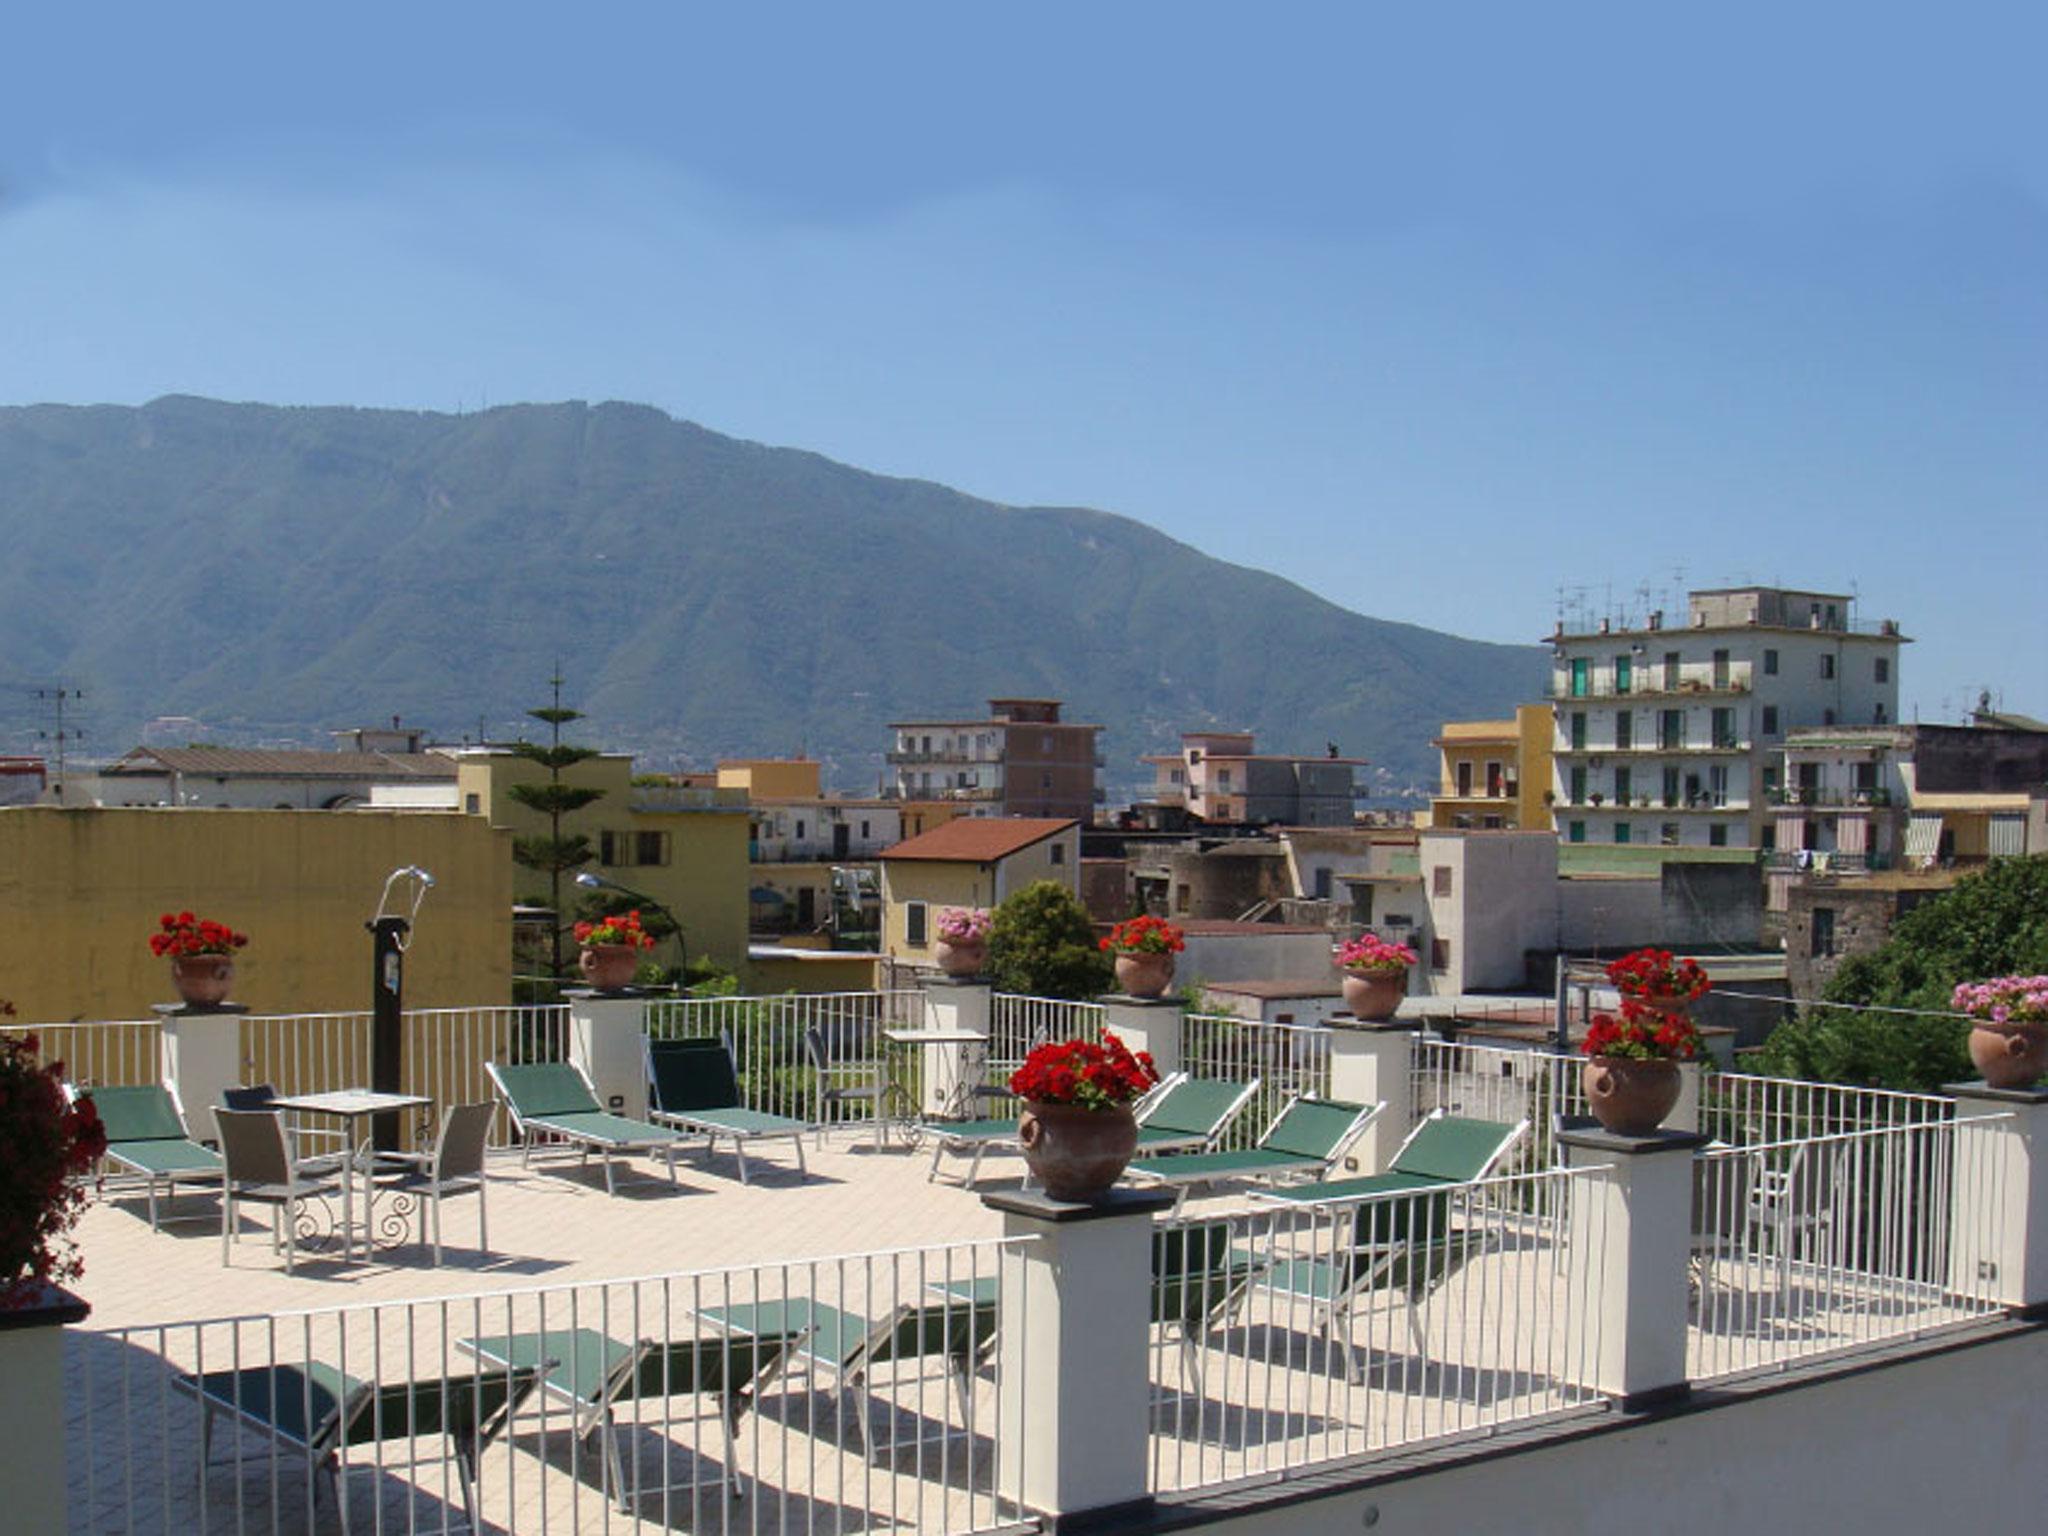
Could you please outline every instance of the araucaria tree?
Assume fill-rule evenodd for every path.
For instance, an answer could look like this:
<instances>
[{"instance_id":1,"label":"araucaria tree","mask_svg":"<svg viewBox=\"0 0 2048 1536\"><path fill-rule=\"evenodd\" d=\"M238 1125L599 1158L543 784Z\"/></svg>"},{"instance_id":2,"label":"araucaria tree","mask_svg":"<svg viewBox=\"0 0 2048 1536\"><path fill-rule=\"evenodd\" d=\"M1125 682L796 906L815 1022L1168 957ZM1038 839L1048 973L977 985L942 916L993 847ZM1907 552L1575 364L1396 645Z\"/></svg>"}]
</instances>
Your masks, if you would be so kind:
<instances>
[{"instance_id":1,"label":"araucaria tree","mask_svg":"<svg viewBox=\"0 0 2048 1536\"><path fill-rule=\"evenodd\" d=\"M551 678L553 705L527 711L529 716L549 725L549 743L544 746L522 740L512 746L512 753L545 769L546 782L512 784L506 791L515 802L549 819L549 834L514 838L514 861L521 866L547 875L551 921L551 974L564 975L563 938L567 931L562 900L562 876L591 861L594 855L587 835L563 836L562 818L603 798L605 791L564 783L564 771L599 755L596 749L566 744L561 739L562 727L585 716L561 705L562 678Z\"/></svg>"}]
</instances>

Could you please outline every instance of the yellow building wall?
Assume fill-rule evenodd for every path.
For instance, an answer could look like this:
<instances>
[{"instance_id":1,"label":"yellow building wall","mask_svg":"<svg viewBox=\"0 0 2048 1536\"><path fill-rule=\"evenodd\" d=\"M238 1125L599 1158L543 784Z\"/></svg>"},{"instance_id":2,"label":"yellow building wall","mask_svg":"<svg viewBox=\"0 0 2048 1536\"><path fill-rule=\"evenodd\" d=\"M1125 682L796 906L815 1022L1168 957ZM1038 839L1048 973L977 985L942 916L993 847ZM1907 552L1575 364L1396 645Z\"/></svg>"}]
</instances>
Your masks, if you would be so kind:
<instances>
[{"instance_id":1,"label":"yellow building wall","mask_svg":"<svg viewBox=\"0 0 2048 1536\"><path fill-rule=\"evenodd\" d=\"M474 817L428 812L34 807L0 810L0 990L26 1022L147 1016L153 1003L175 1001L165 961L150 954L147 941L163 912L188 909L248 933L252 942L238 954L234 999L260 1012L355 1011L371 1004L371 949L366 927L388 873L415 864L435 875L405 967L407 1007L505 1005L511 997L511 862L509 836Z\"/></svg>"},{"instance_id":2,"label":"yellow building wall","mask_svg":"<svg viewBox=\"0 0 2048 1536\"><path fill-rule=\"evenodd\" d=\"M1518 803L1519 826L1528 830L1546 830L1552 827L1550 800L1553 776L1552 748L1554 721L1551 707L1542 703L1517 706L1516 721L1519 744L1517 758L1519 772Z\"/></svg>"},{"instance_id":3,"label":"yellow building wall","mask_svg":"<svg viewBox=\"0 0 2048 1536\"><path fill-rule=\"evenodd\" d=\"M717 787L739 789L756 799L816 799L822 796L821 763L808 759L724 760L717 765Z\"/></svg>"},{"instance_id":4,"label":"yellow building wall","mask_svg":"<svg viewBox=\"0 0 2048 1536\"><path fill-rule=\"evenodd\" d=\"M901 804L901 837L906 840L932 830L968 813L970 806L967 802L932 800L903 800Z\"/></svg>"},{"instance_id":5,"label":"yellow building wall","mask_svg":"<svg viewBox=\"0 0 2048 1536\"><path fill-rule=\"evenodd\" d=\"M663 831L670 835L670 859L666 865L610 866L594 862L587 868L660 900L682 925L690 956L706 955L747 981L750 975L748 956L749 815L735 808L694 811L637 812L615 820L615 829Z\"/></svg>"},{"instance_id":6,"label":"yellow building wall","mask_svg":"<svg viewBox=\"0 0 2048 1536\"><path fill-rule=\"evenodd\" d=\"M880 956L871 953L831 952L823 958L803 959L792 952L788 958L758 956L753 960L754 989L762 994L872 991L876 988Z\"/></svg>"},{"instance_id":7,"label":"yellow building wall","mask_svg":"<svg viewBox=\"0 0 2048 1536\"><path fill-rule=\"evenodd\" d=\"M907 934L907 906L919 900L928 904L927 935L930 940L939 908L950 906L991 908L996 904L994 867L975 863L904 860L887 860L882 863L883 953L895 959L916 963L934 963L932 944L910 945Z\"/></svg>"},{"instance_id":8,"label":"yellow building wall","mask_svg":"<svg viewBox=\"0 0 2048 1536\"><path fill-rule=\"evenodd\" d=\"M1548 705L1519 705L1513 722L1446 723L1440 751L1440 786L1429 813L1416 815L1418 825L1454 829L1457 816L1499 815L1505 827L1544 831L1552 824L1545 794L1551 787L1552 714ZM1484 795L1487 762L1500 763L1517 788L1514 798L1489 798ZM1460 763L1471 763L1472 795L1457 796L1457 770Z\"/></svg>"},{"instance_id":9,"label":"yellow building wall","mask_svg":"<svg viewBox=\"0 0 2048 1536\"><path fill-rule=\"evenodd\" d=\"M1079 839L1077 830L1069 830L1008 855L998 863L995 882L996 900L1000 900L1032 883L1043 880L1053 880L1079 896ZM1061 849L1061 863L1053 863L1054 847Z\"/></svg>"}]
</instances>

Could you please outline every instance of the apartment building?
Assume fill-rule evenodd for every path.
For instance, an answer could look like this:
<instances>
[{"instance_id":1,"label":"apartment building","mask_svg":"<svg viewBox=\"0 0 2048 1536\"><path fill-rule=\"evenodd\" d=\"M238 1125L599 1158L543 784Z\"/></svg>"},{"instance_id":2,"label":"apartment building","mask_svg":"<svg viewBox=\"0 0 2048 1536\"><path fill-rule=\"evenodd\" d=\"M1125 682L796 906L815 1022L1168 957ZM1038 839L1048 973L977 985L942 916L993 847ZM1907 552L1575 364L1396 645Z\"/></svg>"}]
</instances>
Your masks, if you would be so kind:
<instances>
[{"instance_id":1,"label":"apartment building","mask_svg":"<svg viewBox=\"0 0 2048 1536\"><path fill-rule=\"evenodd\" d=\"M1063 721L1059 699L998 698L989 700L990 716L981 720L929 720L892 723L893 744L886 754L894 799L965 802L971 815L1069 818L1088 823L1105 797L1095 781L1102 762L1097 742L1102 726Z\"/></svg>"},{"instance_id":2,"label":"apartment building","mask_svg":"<svg viewBox=\"0 0 2048 1536\"><path fill-rule=\"evenodd\" d=\"M905 837L903 802L877 798L831 796L823 792L821 766L815 759L730 759L717 764L717 787L744 794L751 813L748 848L752 874L749 892L750 926L755 932L813 933L829 927L838 934L845 926L865 932L859 893L877 888L877 854Z\"/></svg>"},{"instance_id":3,"label":"apartment building","mask_svg":"<svg viewBox=\"0 0 2048 1536\"><path fill-rule=\"evenodd\" d=\"M1434 744L1440 752L1440 788L1422 825L1435 828L1492 830L1549 829L1550 815L1546 797L1551 790L1552 711L1547 704L1520 705L1513 720L1448 722Z\"/></svg>"},{"instance_id":4,"label":"apartment building","mask_svg":"<svg viewBox=\"0 0 2048 1536\"><path fill-rule=\"evenodd\" d=\"M1897 715L1899 647L1907 641L1894 620L1859 623L1848 595L1755 586L1692 591L1685 624L1670 628L1655 611L1636 629L1603 621L1595 632L1552 634L1552 821L1564 841L1767 847L1774 828L1769 796L1779 785L1782 746L1789 732L1802 727L1893 724Z\"/></svg>"},{"instance_id":5,"label":"apartment building","mask_svg":"<svg viewBox=\"0 0 2048 1536\"><path fill-rule=\"evenodd\" d=\"M1251 732L1184 732L1179 753L1148 756L1140 759L1154 768L1153 801L1162 806L1182 806L1194 821L1241 825L1350 826L1356 797L1355 770L1367 760L1339 756L1334 745L1323 755L1258 754Z\"/></svg>"}]
</instances>

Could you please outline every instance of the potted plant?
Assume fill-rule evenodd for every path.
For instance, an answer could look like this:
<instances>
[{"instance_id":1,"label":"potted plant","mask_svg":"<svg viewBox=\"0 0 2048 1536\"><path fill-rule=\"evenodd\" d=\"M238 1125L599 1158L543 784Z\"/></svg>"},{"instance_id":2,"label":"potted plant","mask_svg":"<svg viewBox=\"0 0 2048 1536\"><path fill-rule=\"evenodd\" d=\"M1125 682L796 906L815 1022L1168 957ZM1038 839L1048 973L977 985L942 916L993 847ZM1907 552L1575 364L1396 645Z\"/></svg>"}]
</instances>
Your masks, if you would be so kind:
<instances>
[{"instance_id":1,"label":"potted plant","mask_svg":"<svg viewBox=\"0 0 2048 1536\"><path fill-rule=\"evenodd\" d=\"M1137 1127L1132 1105L1159 1080L1149 1052L1132 1053L1113 1032L1105 1032L1099 1045L1082 1039L1042 1044L1033 1050L1009 1079L1009 1089L1026 1103L1019 1120L1019 1138L1027 1164L1048 1195L1057 1200L1084 1201L1096 1198L1116 1182L1136 1149Z\"/></svg>"},{"instance_id":2,"label":"potted plant","mask_svg":"<svg viewBox=\"0 0 2048 1536\"><path fill-rule=\"evenodd\" d=\"M1118 989L1133 998L1158 998L1172 982L1175 966L1174 956L1185 948L1183 930L1157 917L1146 915L1119 922L1099 944L1101 950L1114 956Z\"/></svg>"},{"instance_id":3,"label":"potted plant","mask_svg":"<svg viewBox=\"0 0 2048 1536\"><path fill-rule=\"evenodd\" d=\"M1642 1135L1655 1131L1676 1104L1682 1087L1678 1062L1696 1058L1701 1041L1697 1027L1687 1013L1659 1008L1636 996L1624 996L1618 1017L1605 1013L1594 1015L1581 1048L1588 1058L1582 1070L1582 1086L1592 1113L1606 1129L1617 1134Z\"/></svg>"},{"instance_id":4,"label":"potted plant","mask_svg":"<svg viewBox=\"0 0 2048 1536\"><path fill-rule=\"evenodd\" d=\"M1333 954L1335 965L1344 972L1342 985L1345 1003L1355 1018L1379 1023L1392 1018L1406 995L1408 972L1418 962L1416 952L1405 944L1387 941L1368 933L1337 947Z\"/></svg>"},{"instance_id":5,"label":"potted plant","mask_svg":"<svg viewBox=\"0 0 2048 1536\"><path fill-rule=\"evenodd\" d=\"M172 983L185 1005L198 1008L214 1008L224 1002L235 981L234 953L248 944L248 936L216 921L196 918L191 910L161 914L158 931L150 935L148 942L153 954L171 959Z\"/></svg>"},{"instance_id":6,"label":"potted plant","mask_svg":"<svg viewBox=\"0 0 2048 1536\"><path fill-rule=\"evenodd\" d=\"M0 1309L15 1310L36 1304L49 1286L78 1278L84 1268L69 1234L86 1199L80 1181L106 1149L105 1132L89 1100L69 1103L63 1089L64 1068L62 1062L38 1063L39 1038L30 1034L0 1038ZM0 1000L0 1016L13 1016L12 1005Z\"/></svg>"},{"instance_id":7,"label":"potted plant","mask_svg":"<svg viewBox=\"0 0 2048 1536\"><path fill-rule=\"evenodd\" d=\"M2048 1070L2048 975L2011 975L1958 985L1953 992L1953 1006L1973 1019L1968 1041L1970 1057L1990 1088L2015 1089L2029 1087Z\"/></svg>"},{"instance_id":8,"label":"potted plant","mask_svg":"<svg viewBox=\"0 0 2048 1536\"><path fill-rule=\"evenodd\" d=\"M630 985L640 963L642 954L655 946L656 940L642 928L639 910L635 909L621 914L614 914L595 921L580 921L573 926L574 937L580 946L579 969L590 986L597 991L619 991Z\"/></svg>"},{"instance_id":9,"label":"potted plant","mask_svg":"<svg viewBox=\"0 0 2048 1536\"><path fill-rule=\"evenodd\" d=\"M939 912L936 923L935 957L942 971L949 976L971 976L979 974L986 967L988 939L992 923L991 913L985 908L947 907Z\"/></svg>"},{"instance_id":10,"label":"potted plant","mask_svg":"<svg viewBox=\"0 0 2048 1536\"><path fill-rule=\"evenodd\" d=\"M1625 1000L1633 998L1663 1012L1685 1012L1691 1003L1711 989L1708 973L1693 959L1677 960L1671 951L1647 947L1635 950L1608 965L1606 974Z\"/></svg>"}]
</instances>

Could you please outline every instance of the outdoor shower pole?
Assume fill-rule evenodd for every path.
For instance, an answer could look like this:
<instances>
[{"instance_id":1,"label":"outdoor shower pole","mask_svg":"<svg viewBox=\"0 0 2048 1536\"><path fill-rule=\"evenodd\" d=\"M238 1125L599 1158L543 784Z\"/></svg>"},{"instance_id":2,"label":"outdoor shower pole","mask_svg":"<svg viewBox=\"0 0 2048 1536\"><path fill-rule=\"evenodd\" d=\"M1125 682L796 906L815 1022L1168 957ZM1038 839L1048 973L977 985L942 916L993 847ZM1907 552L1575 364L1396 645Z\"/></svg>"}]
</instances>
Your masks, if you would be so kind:
<instances>
[{"instance_id":1,"label":"outdoor shower pole","mask_svg":"<svg viewBox=\"0 0 2048 1536\"><path fill-rule=\"evenodd\" d=\"M373 994L371 1056L371 1086L374 1091L394 1093L403 1091L403 1032L402 1011L404 944L412 926L407 918L380 915L366 925L373 938ZM401 1150L399 1115L394 1112L374 1116L374 1145L380 1152Z\"/></svg>"}]
</instances>

